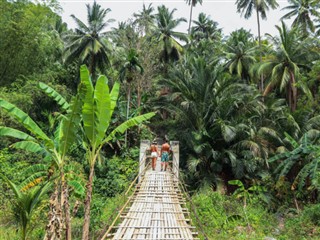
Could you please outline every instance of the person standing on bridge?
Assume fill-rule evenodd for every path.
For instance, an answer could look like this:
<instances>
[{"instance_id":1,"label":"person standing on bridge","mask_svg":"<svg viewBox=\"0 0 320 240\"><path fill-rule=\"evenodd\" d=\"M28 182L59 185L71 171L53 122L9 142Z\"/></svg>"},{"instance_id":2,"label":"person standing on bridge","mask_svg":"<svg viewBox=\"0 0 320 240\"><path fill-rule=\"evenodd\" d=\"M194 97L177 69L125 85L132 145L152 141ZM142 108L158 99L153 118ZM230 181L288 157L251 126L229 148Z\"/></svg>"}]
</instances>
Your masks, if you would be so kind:
<instances>
[{"instance_id":1,"label":"person standing on bridge","mask_svg":"<svg viewBox=\"0 0 320 240\"><path fill-rule=\"evenodd\" d=\"M158 157L158 152L157 145L156 141L153 141L150 147L152 162L152 169L155 170L157 157Z\"/></svg>"},{"instance_id":2,"label":"person standing on bridge","mask_svg":"<svg viewBox=\"0 0 320 240\"><path fill-rule=\"evenodd\" d=\"M168 143L167 139L165 139L165 143L163 144L162 145L160 154L161 158L161 171L166 171L168 164L169 159L170 145Z\"/></svg>"}]
</instances>

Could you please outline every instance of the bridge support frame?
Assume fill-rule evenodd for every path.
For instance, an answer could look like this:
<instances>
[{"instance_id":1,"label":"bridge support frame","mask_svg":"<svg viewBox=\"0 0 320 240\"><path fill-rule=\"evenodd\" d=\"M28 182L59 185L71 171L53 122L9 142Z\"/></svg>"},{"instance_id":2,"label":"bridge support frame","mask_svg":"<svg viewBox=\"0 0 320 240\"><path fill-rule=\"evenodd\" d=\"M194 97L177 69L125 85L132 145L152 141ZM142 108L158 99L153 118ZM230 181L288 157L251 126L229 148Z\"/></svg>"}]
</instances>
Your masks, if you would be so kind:
<instances>
[{"instance_id":1,"label":"bridge support frame","mask_svg":"<svg viewBox=\"0 0 320 240\"><path fill-rule=\"evenodd\" d=\"M148 140L141 140L140 145L139 162L139 175L138 182L140 182L142 178L142 172L143 172L146 165L147 156L146 154L148 149L150 149L150 141Z\"/></svg>"},{"instance_id":2,"label":"bridge support frame","mask_svg":"<svg viewBox=\"0 0 320 240\"><path fill-rule=\"evenodd\" d=\"M177 182L179 179L179 147L179 141L170 141L170 144L172 152L173 159L172 160L172 170L174 174L175 178L174 178Z\"/></svg>"}]
</instances>

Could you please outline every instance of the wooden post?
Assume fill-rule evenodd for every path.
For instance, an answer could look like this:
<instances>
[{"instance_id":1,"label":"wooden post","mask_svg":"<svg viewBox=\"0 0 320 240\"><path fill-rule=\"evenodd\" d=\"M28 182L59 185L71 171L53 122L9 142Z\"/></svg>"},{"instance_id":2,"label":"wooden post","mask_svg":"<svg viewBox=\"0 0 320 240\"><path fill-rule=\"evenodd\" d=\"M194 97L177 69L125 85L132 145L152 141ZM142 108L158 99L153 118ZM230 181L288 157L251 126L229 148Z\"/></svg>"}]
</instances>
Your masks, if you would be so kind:
<instances>
[{"instance_id":1,"label":"wooden post","mask_svg":"<svg viewBox=\"0 0 320 240\"><path fill-rule=\"evenodd\" d=\"M170 141L171 151L172 149L173 160L172 158L173 162L172 171L173 171L175 178L175 180L179 181L179 141Z\"/></svg>"},{"instance_id":2,"label":"wooden post","mask_svg":"<svg viewBox=\"0 0 320 240\"><path fill-rule=\"evenodd\" d=\"M146 165L146 149L147 151L150 147L150 141L148 140L141 140L140 146L139 161L139 177L138 181L140 182L142 176L141 175Z\"/></svg>"}]
</instances>

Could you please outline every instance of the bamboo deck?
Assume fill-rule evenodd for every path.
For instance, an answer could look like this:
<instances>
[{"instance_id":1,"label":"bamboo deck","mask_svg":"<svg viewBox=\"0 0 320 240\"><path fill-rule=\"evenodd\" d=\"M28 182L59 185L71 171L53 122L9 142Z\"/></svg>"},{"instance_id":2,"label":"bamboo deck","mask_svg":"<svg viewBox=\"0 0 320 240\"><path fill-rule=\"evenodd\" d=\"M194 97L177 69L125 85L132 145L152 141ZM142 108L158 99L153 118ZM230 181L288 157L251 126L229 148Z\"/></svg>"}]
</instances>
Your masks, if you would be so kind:
<instances>
[{"instance_id":1,"label":"bamboo deck","mask_svg":"<svg viewBox=\"0 0 320 240\"><path fill-rule=\"evenodd\" d=\"M161 172L158 166L156 171L147 170L141 182L138 187L137 191L133 196L131 206L127 208L121 217L122 221L119 226L116 227L117 230L114 234L112 239L117 240L170 240L195 240L194 236L197 235L194 228L188 224L189 220L189 213L185 205L185 201L177 185L173 178L173 174L169 171L165 172Z\"/></svg>"}]
</instances>

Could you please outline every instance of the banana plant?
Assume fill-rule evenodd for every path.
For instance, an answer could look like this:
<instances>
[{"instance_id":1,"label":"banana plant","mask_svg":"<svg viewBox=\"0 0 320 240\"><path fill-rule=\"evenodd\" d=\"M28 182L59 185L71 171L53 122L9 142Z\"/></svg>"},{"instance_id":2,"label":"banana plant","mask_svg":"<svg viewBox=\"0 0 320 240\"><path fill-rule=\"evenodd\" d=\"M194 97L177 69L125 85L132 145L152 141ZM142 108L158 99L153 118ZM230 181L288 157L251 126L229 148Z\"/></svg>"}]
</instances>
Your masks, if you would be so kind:
<instances>
[{"instance_id":1,"label":"banana plant","mask_svg":"<svg viewBox=\"0 0 320 240\"><path fill-rule=\"evenodd\" d=\"M285 176L288 176L290 171L293 169L298 169L297 174L292 178L293 182L290 189L294 190L297 188L301 191L305 186L308 190L315 191L320 191L319 177L320 169L320 156L319 137L317 133L316 136L313 136L313 131L311 130L307 132L297 141L292 137L289 134L285 133L286 138L285 139L289 144L289 149L287 149L283 152L277 154L268 160L272 163L276 162L278 166L275 170L278 180Z\"/></svg>"},{"instance_id":2,"label":"banana plant","mask_svg":"<svg viewBox=\"0 0 320 240\"><path fill-rule=\"evenodd\" d=\"M89 167L90 168L89 177L86 190L85 209L82 240L89 240L90 208L92 194L94 171L94 167L102 147L115 138L116 134L123 134L128 129L152 118L156 114L153 112L138 116L126 121L118 126L113 131L109 132L108 129L110 125L112 117L118 98L120 86L119 82L115 82L111 91L109 89L107 76L101 75L97 80L94 88L88 70L85 66L81 66L80 72L81 80L85 87L86 91L84 99L84 103L82 109L82 118L84 133L84 146L86 150L86 156ZM110 133L107 136L106 133Z\"/></svg>"},{"instance_id":3,"label":"banana plant","mask_svg":"<svg viewBox=\"0 0 320 240\"><path fill-rule=\"evenodd\" d=\"M239 180L231 180L227 182L231 185L239 186L238 187L233 194L236 198L241 199L243 199L244 208L246 208L247 204L247 202L249 202L251 198L251 195L255 193L261 196L259 197L263 197L262 196L261 194L266 192L266 190L264 187L256 185L252 186L247 189L245 187L243 183Z\"/></svg>"},{"instance_id":4,"label":"banana plant","mask_svg":"<svg viewBox=\"0 0 320 240\"><path fill-rule=\"evenodd\" d=\"M43 155L44 159L50 159L52 162L50 171L54 171L59 177L55 179L55 190L51 197L52 202L50 218L52 218L49 222L51 223L50 231L48 231L47 238L48 239L55 235L60 235L63 228L61 222L55 222L59 218L55 218L54 209L59 215L63 206L65 211L65 216L66 232L66 239L71 239L71 229L68 198L68 187L65 178L64 168L66 160L66 156L70 148L75 142L77 140L81 117L81 111L83 103L83 98L85 91L85 86L82 84L79 85L77 96L74 96L70 104L65 101L58 93L44 84L40 84L40 87L45 90L46 93L54 98L68 112L64 115L61 115L61 119L57 128L54 134L54 136L50 137L46 134L44 132L29 115L14 105L1 98L0 99L0 107L24 126L24 128L30 132L30 134L10 127L0 126L0 136L13 137L20 140L12 145L12 147ZM55 221L51 220L56 219Z\"/></svg>"},{"instance_id":5,"label":"banana plant","mask_svg":"<svg viewBox=\"0 0 320 240\"><path fill-rule=\"evenodd\" d=\"M26 240L29 232L29 227L31 219L34 213L41 203L45 194L47 193L50 188L52 184L48 181L41 186L37 186L30 189L22 188L18 186L11 181L6 177L4 175L0 175L1 178L6 182L7 182L10 188L14 192L14 196L11 200L14 206L13 210L15 215L21 228L21 239Z\"/></svg>"}]
</instances>

